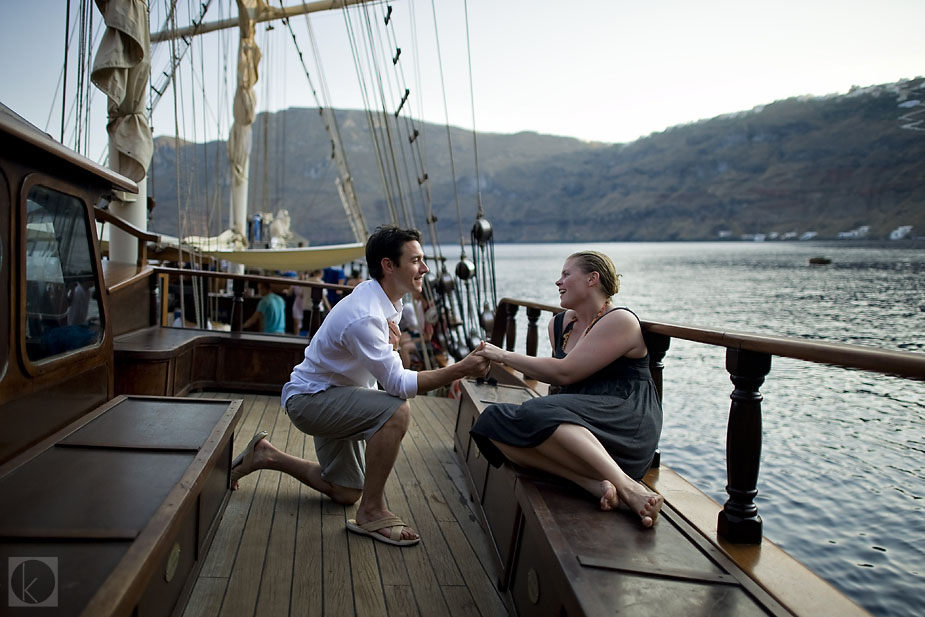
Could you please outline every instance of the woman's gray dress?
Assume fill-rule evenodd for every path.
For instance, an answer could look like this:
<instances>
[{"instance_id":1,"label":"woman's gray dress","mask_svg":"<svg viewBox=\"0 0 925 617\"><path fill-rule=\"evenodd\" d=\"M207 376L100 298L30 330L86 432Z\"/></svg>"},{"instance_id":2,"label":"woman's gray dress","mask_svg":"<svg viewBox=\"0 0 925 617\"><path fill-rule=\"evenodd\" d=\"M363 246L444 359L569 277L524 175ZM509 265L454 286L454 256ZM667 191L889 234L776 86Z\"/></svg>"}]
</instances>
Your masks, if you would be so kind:
<instances>
[{"instance_id":1,"label":"woman's gray dress","mask_svg":"<svg viewBox=\"0 0 925 617\"><path fill-rule=\"evenodd\" d=\"M500 403L488 406L471 429L470 434L488 461L497 467L506 459L491 440L518 447L534 447L545 441L561 423L569 423L583 426L593 433L625 473L635 480L641 479L651 464L659 440L662 423L662 410L649 369L649 355L638 359L622 357L580 382L564 386L559 393L531 399L521 405ZM562 327L565 313L556 314L554 326L555 357L564 358L566 354L562 348L562 335L570 330L574 322Z\"/></svg>"}]
</instances>

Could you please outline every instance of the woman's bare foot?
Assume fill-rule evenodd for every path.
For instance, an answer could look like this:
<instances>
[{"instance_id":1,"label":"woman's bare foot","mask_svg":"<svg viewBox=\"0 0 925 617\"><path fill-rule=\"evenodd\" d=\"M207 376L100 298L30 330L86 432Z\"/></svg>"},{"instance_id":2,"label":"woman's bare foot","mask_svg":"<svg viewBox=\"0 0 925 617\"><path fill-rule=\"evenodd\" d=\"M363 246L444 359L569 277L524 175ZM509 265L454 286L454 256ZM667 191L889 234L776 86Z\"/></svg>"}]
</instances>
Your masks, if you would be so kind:
<instances>
[{"instance_id":1,"label":"woman's bare foot","mask_svg":"<svg viewBox=\"0 0 925 617\"><path fill-rule=\"evenodd\" d=\"M619 496L615 487L609 480L602 480L600 484L601 491L600 506L601 510L608 511L618 508L620 504Z\"/></svg>"},{"instance_id":2,"label":"woman's bare foot","mask_svg":"<svg viewBox=\"0 0 925 617\"><path fill-rule=\"evenodd\" d=\"M653 526L657 520L661 508L664 502L664 497L656 493L650 491L641 484L636 482L628 482L621 492L618 488L617 491L619 500L629 508L640 516L643 527L649 528Z\"/></svg>"}]
</instances>

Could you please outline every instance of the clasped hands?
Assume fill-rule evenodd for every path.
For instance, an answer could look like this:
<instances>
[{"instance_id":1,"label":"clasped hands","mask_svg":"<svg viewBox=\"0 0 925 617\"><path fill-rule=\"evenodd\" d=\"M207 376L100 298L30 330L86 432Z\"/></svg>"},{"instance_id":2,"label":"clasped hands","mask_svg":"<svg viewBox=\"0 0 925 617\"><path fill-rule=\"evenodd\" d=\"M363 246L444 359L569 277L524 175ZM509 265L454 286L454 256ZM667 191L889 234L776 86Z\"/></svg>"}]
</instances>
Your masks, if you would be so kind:
<instances>
[{"instance_id":1,"label":"clasped hands","mask_svg":"<svg viewBox=\"0 0 925 617\"><path fill-rule=\"evenodd\" d=\"M484 377L488 375L490 371L492 361L503 362L503 358L504 350L492 344L485 341L481 341L478 347L467 355L462 362L473 362L474 368L466 372L470 377Z\"/></svg>"},{"instance_id":2,"label":"clasped hands","mask_svg":"<svg viewBox=\"0 0 925 617\"><path fill-rule=\"evenodd\" d=\"M487 344L483 340L478 347L467 355L460 363L465 365L467 376L476 378L487 376L490 371L491 365L490 359L482 354Z\"/></svg>"}]
</instances>

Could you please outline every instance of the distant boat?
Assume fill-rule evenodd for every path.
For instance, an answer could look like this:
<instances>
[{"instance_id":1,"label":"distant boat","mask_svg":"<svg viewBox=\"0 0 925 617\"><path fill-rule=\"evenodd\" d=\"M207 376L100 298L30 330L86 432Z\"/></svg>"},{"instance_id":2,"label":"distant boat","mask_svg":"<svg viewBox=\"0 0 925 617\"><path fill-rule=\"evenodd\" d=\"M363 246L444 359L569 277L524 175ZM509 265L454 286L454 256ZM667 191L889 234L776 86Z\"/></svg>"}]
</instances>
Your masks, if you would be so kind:
<instances>
[{"instance_id":1,"label":"distant boat","mask_svg":"<svg viewBox=\"0 0 925 617\"><path fill-rule=\"evenodd\" d=\"M811 257L808 262L812 265L827 265L832 263L832 260L830 258L819 256L815 257Z\"/></svg>"}]
</instances>

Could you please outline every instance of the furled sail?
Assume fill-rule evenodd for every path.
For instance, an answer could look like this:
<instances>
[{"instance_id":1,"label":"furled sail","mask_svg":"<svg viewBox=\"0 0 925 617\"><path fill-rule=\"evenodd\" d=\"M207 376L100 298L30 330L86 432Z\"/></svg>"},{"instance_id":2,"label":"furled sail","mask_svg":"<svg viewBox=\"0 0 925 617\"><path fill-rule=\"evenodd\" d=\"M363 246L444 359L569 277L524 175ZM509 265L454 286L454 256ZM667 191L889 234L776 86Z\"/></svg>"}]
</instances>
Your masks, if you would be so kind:
<instances>
[{"instance_id":1,"label":"furled sail","mask_svg":"<svg viewBox=\"0 0 925 617\"><path fill-rule=\"evenodd\" d=\"M90 79L108 98L108 119L107 130L110 136L110 167L115 171L137 182L145 178L153 151L153 142L144 106L150 68L147 6L145 0L95 0L107 27L94 60Z\"/></svg>"},{"instance_id":2,"label":"furled sail","mask_svg":"<svg viewBox=\"0 0 925 617\"><path fill-rule=\"evenodd\" d=\"M261 53L255 41L255 22L252 17L260 4L266 4L259 0L237 0L240 32L237 76L238 82L233 104L233 115L234 121L227 145L227 150L232 169L232 178L235 186L239 186L247 180L247 169L250 150L252 125L255 119L257 102L254 86L258 79L258 65L261 57Z\"/></svg>"}]
</instances>

